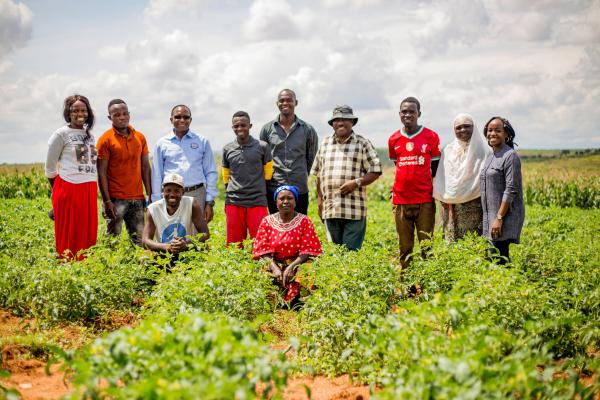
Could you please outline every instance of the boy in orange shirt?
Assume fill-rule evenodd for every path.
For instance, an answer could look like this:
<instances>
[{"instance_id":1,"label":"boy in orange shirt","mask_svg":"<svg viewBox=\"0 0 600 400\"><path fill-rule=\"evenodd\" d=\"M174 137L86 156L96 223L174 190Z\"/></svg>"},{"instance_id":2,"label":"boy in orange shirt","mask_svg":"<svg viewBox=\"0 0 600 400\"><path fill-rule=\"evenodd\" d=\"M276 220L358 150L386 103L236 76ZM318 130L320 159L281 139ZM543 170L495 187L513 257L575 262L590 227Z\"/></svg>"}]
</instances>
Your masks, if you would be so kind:
<instances>
[{"instance_id":1,"label":"boy in orange shirt","mask_svg":"<svg viewBox=\"0 0 600 400\"><path fill-rule=\"evenodd\" d=\"M135 244L141 245L142 234L144 225L144 214L146 203L142 186L143 185L149 200L152 193L147 141L142 133L136 130L129 124L130 116L127 105L123 100L115 99L108 104L108 119L112 121L112 127L100 137L97 144L98 154L98 181L101 194L104 202L103 215L107 222L107 235L119 235L124 221L130 237Z\"/></svg>"}]
</instances>

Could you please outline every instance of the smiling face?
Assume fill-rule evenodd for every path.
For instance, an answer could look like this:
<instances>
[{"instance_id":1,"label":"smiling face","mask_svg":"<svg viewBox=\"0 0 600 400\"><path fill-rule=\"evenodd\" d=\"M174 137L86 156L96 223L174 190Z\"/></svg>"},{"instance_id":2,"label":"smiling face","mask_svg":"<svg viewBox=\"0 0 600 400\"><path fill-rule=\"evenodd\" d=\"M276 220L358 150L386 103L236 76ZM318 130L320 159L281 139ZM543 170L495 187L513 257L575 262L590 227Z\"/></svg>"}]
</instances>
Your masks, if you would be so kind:
<instances>
[{"instance_id":1,"label":"smiling face","mask_svg":"<svg viewBox=\"0 0 600 400\"><path fill-rule=\"evenodd\" d=\"M486 131L486 136L488 143L491 147L498 148L502 147L506 142L508 138L508 135L504 128L503 120L498 119L494 119L488 123Z\"/></svg>"},{"instance_id":2,"label":"smiling face","mask_svg":"<svg viewBox=\"0 0 600 400\"><path fill-rule=\"evenodd\" d=\"M277 208L281 214L289 214L293 212L295 207L296 203L294 195L291 191L286 190L282 190L282 191L278 193L276 201Z\"/></svg>"},{"instance_id":3,"label":"smiling face","mask_svg":"<svg viewBox=\"0 0 600 400\"><path fill-rule=\"evenodd\" d=\"M238 117L234 117L232 120L232 128L236 136L239 143L246 143L248 139L249 135L250 129L252 125L247 117L242 116Z\"/></svg>"},{"instance_id":4,"label":"smiling face","mask_svg":"<svg viewBox=\"0 0 600 400\"><path fill-rule=\"evenodd\" d=\"M88 110L86 105L82 100L78 100L73 103L69 110L70 122L70 127L76 129L83 129L86 122L88 118Z\"/></svg>"},{"instance_id":5,"label":"smiling face","mask_svg":"<svg viewBox=\"0 0 600 400\"><path fill-rule=\"evenodd\" d=\"M174 109L170 118L170 120L173 125L175 132L183 134L187 132L192 121L191 114L190 110L186 107L180 106Z\"/></svg>"},{"instance_id":6,"label":"smiling face","mask_svg":"<svg viewBox=\"0 0 600 400\"><path fill-rule=\"evenodd\" d=\"M461 141L465 142L469 142L472 136L473 132L473 124L471 121L464 119L466 120L460 120L455 124L454 129L456 138Z\"/></svg>"},{"instance_id":7,"label":"smiling face","mask_svg":"<svg viewBox=\"0 0 600 400\"><path fill-rule=\"evenodd\" d=\"M163 197L168 207L176 210L179 205L184 193L184 188L176 184L172 183L168 183L163 186Z\"/></svg>"},{"instance_id":8,"label":"smiling face","mask_svg":"<svg viewBox=\"0 0 600 400\"><path fill-rule=\"evenodd\" d=\"M285 116L290 116L295 114L295 108L298 104L294 93L290 91L285 90L280 92L278 96L277 102L277 106L281 114Z\"/></svg>"},{"instance_id":9,"label":"smiling face","mask_svg":"<svg viewBox=\"0 0 600 400\"><path fill-rule=\"evenodd\" d=\"M348 137L352 132L353 124L353 119L348 119L338 118L332 121L332 125L334 129L335 134L338 139L344 139Z\"/></svg>"},{"instance_id":10,"label":"smiling face","mask_svg":"<svg viewBox=\"0 0 600 400\"><path fill-rule=\"evenodd\" d=\"M112 122L113 127L118 130L122 130L126 128L129 124L130 119L130 115L128 110L128 106L124 103L117 104L113 104L109 109L109 115L108 117Z\"/></svg>"},{"instance_id":11,"label":"smiling face","mask_svg":"<svg viewBox=\"0 0 600 400\"><path fill-rule=\"evenodd\" d=\"M410 102L403 102L400 107L400 111L399 113L401 121L407 131L413 131L418 125L418 119L421 114L418 108L416 103Z\"/></svg>"}]
</instances>

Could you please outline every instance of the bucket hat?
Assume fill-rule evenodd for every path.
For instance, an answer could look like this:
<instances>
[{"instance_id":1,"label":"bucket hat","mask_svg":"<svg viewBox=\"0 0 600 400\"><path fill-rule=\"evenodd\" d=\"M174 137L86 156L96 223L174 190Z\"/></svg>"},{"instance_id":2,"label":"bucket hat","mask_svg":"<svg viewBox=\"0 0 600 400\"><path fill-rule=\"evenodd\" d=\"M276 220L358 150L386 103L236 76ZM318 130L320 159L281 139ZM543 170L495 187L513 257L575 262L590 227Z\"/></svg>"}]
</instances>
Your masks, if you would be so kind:
<instances>
[{"instance_id":1,"label":"bucket hat","mask_svg":"<svg viewBox=\"0 0 600 400\"><path fill-rule=\"evenodd\" d=\"M336 119L349 119L353 120L353 127L357 122L359 118L353 115L353 111L351 107L347 105L343 105L339 106L336 106L333 111L332 116L327 123L331 126L333 126L333 121Z\"/></svg>"}]
</instances>

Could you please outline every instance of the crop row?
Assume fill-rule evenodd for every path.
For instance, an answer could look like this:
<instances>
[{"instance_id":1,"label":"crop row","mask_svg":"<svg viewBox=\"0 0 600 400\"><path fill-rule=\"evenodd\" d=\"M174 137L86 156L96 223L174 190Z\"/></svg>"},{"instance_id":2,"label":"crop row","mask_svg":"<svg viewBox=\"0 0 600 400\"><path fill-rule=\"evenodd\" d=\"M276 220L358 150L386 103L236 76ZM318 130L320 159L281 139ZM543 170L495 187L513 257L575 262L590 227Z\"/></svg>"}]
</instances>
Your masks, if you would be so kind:
<instances>
[{"instance_id":1,"label":"crop row","mask_svg":"<svg viewBox=\"0 0 600 400\"><path fill-rule=\"evenodd\" d=\"M51 323L70 321L88 326L119 313L133 313L144 320L139 326L115 331L79 350L61 354L66 366L73 369L77 397L146 398L178 398L194 392L205 398L279 396L289 374L296 372L334 375L349 373L354 379L372 385L378 398L574 398L591 398L598 385L585 388L579 378L599 371L598 349L600 342L600 245L597 241L598 210L529 208L521 245L514 247L512 268L497 267L485 258L487 245L481 238L471 237L449 247L436 234L429 260L417 259L401 279L396 257L397 241L388 202L374 201L370 208L366 243L360 252L348 252L325 242L323 255L299 270L318 287L298 312L290 313L294 329L280 329L277 340L295 348L295 356L287 359L269 349L270 327L283 325L278 309L280 296L250 256L249 243L244 250L223 247L224 220L218 215L210 227L215 233L207 247L184 255L169 274L162 269L167 260L153 258L128 243L125 236L110 241L103 237L84 262L60 263L53 256L52 224L45 215L50 200L6 200L0 207L0 306ZM322 224L316 223L318 235L324 239ZM421 295L412 290L417 282L422 288Z\"/></svg>"},{"instance_id":2,"label":"crop row","mask_svg":"<svg viewBox=\"0 0 600 400\"><path fill-rule=\"evenodd\" d=\"M569 180L534 177L525 181L523 194L526 204L533 205L564 207L576 207L584 209L595 209L600 208L600 179L597 175ZM5 175L0 175L0 199L21 198L31 199L41 197L48 197L50 193L50 187L43 173L33 169L27 173L17 173ZM369 187L369 199L391 201L392 174L389 170L382 178Z\"/></svg>"}]
</instances>

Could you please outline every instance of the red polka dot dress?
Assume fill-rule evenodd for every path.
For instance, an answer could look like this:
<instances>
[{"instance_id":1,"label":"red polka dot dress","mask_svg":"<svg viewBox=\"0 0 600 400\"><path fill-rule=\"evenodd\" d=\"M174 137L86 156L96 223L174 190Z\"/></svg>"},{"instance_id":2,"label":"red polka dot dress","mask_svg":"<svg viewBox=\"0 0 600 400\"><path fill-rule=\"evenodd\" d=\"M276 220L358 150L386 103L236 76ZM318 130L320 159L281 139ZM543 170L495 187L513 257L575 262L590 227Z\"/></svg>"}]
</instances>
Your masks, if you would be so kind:
<instances>
[{"instance_id":1,"label":"red polka dot dress","mask_svg":"<svg viewBox=\"0 0 600 400\"><path fill-rule=\"evenodd\" d=\"M280 220L278 212L263 218L254 241L253 248L253 255L254 259L259 259L262 255L271 254L276 261L281 261L292 260L302 254L307 254L311 256L319 256L322 252L322 248L319 240L315 232L312 221L305 215L298 213L289 223L284 223Z\"/></svg>"},{"instance_id":2,"label":"red polka dot dress","mask_svg":"<svg viewBox=\"0 0 600 400\"><path fill-rule=\"evenodd\" d=\"M306 254L310 256L319 256L322 252L322 248L319 240L315 232L312 221L305 215L298 213L290 222L286 223L282 222L278 213L263 218L254 241L253 248L253 255L254 259L258 259L264 255L270 255L279 263L284 263L292 261L302 254ZM285 288L287 289L284 299L287 303L297 297L300 292L300 282L294 281L287 284Z\"/></svg>"}]
</instances>

